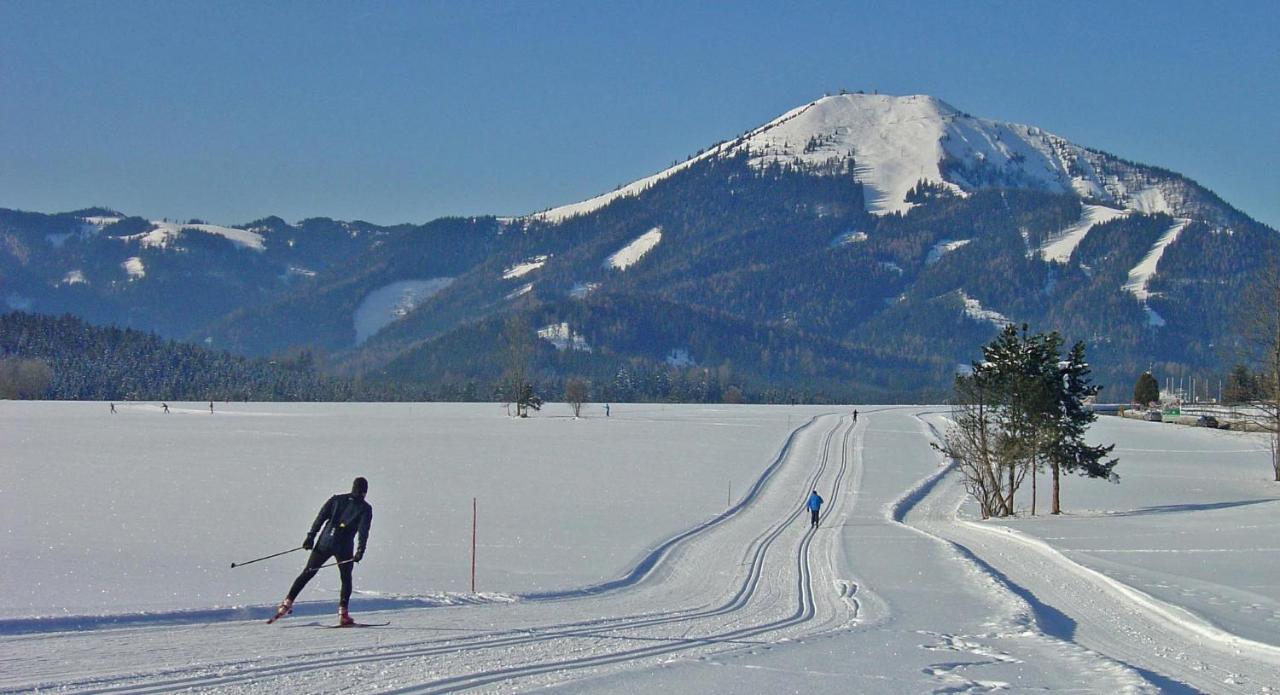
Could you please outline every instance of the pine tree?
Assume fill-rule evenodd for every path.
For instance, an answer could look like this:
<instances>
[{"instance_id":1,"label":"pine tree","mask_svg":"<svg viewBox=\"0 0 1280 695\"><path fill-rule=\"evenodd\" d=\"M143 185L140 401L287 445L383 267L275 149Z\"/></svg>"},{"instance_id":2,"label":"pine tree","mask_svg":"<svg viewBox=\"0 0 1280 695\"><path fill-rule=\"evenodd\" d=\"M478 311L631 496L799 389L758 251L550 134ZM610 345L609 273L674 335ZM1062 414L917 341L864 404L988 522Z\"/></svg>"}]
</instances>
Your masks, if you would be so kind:
<instances>
[{"instance_id":1,"label":"pine tree","mask_svg":"<svg viewBox=\"0 0 1280 695\"><path fill-rule=\"evenodd\" d=\"M1138 378L1135 384L1134 389L1133 402L1144 407L1151 403L1159 401L1159 386L1157 380L1148 372L1143 372Z\"/></svg>"},{"instance_id":2,"label":"pine tree","mask_svg":"<svg viewBox=\"0 0 1280 695\"><path fill-rule=\"evenodd\" d=\"M1090 369L1085 357L1085 345L1078 341L1070 351L1066 359L1057 364L1057 370L1060 375L1055 391L1057 411L1048 441L1047 456L1053 472L1052 514L1060 514L1060 477L1063 470L1094 478L1101 478L1118 483L1118 477L1113 471L1119 460L1106 458L1115 445L1091 446L1085 443L1084 436L1087 426L1096 420L1097 415L1085 405L1086 399L1097 394L1100 389L1090 383Z\"/></svg>"}]
</instances>

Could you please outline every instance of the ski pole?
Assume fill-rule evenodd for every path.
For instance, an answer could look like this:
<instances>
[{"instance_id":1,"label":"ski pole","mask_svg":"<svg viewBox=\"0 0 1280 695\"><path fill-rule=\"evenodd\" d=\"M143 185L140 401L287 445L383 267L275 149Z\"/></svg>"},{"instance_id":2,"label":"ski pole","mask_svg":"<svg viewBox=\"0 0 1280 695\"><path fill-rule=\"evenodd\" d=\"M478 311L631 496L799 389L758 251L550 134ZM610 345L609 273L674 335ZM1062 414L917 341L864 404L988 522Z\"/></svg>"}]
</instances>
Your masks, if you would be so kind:
<instances>
[{"instance_id":1,"label":"ski pole","mask_svg":"<svg viewBox=\"0 0 1280 695\"><path fill-rule=\"evenodd\" d=\"M317 570L325 568L337 566L355 562L354 558L342 561L338 561L327 564L322 565L319 567L313 568Z\"/></svg>"},{"instance_id":2,"label":"ski pole","mask_svg":"<svg viewBox=\"0 0 1280 695\"><path fill-rule=\"evenodd\" d=\"M294 552L304 548L300 545L299 547L269 555L241 563L232 562L230 566L234 568L245 565L250 564L263 560Z\"/></svg>"}]
</instances>

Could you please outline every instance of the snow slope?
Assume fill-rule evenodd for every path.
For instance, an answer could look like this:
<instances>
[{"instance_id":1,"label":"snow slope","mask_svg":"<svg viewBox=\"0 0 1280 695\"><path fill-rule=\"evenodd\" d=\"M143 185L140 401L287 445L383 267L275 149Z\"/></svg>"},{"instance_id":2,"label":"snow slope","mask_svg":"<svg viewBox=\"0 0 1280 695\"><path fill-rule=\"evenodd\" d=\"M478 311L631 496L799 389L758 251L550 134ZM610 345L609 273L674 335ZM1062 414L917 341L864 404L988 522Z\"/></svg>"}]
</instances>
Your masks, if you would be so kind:
<instances>
[{"instance_id":1,"label":"snow slope","mask_svg":"<svg viewBox=\"0 0 1280 695\"><path fill-rule=\"evenodd\" d=\"M958 195L987 187L1019 187L1078 195L1135 211L1188 215L1194 205L1186 199L1186 183L1170 177L1167 181L1097 151L1082 147L1037 127L972 117L936 98L925 95L840 94L827 96L792 110L734 140L721 143L680 164L588 200L536 213L528 217L553 223L592 212L620 198L638 195L649 187L707 158L746 153L754 166L777 164L800 167L827 174L843 174L847 169L839 165L852 155L855 161L854 176L863 184L867 210L875 214L905 212L913 206L904 199L920 181L938 185Z\"/></svg>"},{"instance_id":2,"label":"snow slope","mask_svg":"<svg viewBox=\"0 0 1280 695\"><path fill-rule=\"evenodd\" d=\"M959 296L964 306L963 311L964 315L974 320L989 322L1000 329L1012 323L1007 317L996 311L985 308L980 301L967 295L963 290L958 290Z\"/></svg>"},{"instance_id":3,"label":"snow slope","mask_svg":"<svg viewBox=\"0 0 1280 695\"><path fill-rule=\"evenodd\" d=\"M208 224L184 224L159 221L151 221L154 229L143 233L120 238L138 241L142 247L167 247L182 234L182 230L191 229L226 238L238 247L259 251L265 250L264 237L257 232Z\"/></svg>"},{"instance_id":4,"label":"snow slope","mask_svg":"<svg viewBox=\"0 0 1280 695\"><path fill-rule=\"evenodd\" d=\"M1129 212L1104 206L1085 204L1079 220L1048 240L1038 251L1044 260L1066 264L1075 250L1094 226L1125 216Z\"/></svg>"},{"instance_id":5,"label":"snow slope","mask_svg":"<svg viewBox=\"0 0 1280 695\"><path fill-rule=\"evenodd\" d=\"M616 252L610 255L604 262L604 267L620 270L625 270L636 263L662 240L662 232L661 227L654 227L638 237Z\"/></svg>"},{"instance_id":6,"label":"snow slope","mask_svg":"<svg viewBox=\"0 0 1280 695\"><path fill-rule=\"evenodd\" d=\"M1148 290L1150 280L1157 270L1158 264L1166 248L1175 241L1181 232L1190 224L1190 220L1180 219L1175 222L1152 246L1138 264L1129 271L1128 278L1122 289L1131 293L1139 300L1145 302L1152 295Z\"/></svg>"},{"instance_id":7,"label":"snow slope","mask_svg":"<svg viewBox=\"0 0 1280 695\"><path fill-rule=\"evenodd\" d=\"M122 621L0 619L0 693L50 687L71 692L160 692L185 689L237 692L633 692L978 693L998 690L1096 692L1269 692L1280 679L1279 646L1224 631L1221 606L1203 596L1195 612L1176 605L1186 573L1152 571L1144 552L1113 561L1122 569L1095 570L1098 553L1066 546L1099 543L1178 553L1216 543L1221 526L1241 521L1268 523L1280 498L1263 478L1268 470L1258 438L1111 419L1093 434L1121 442L1123 484L1068 480L1068 507L1092 510L1081 517L975 523L954 474L930 447L946 424L942 408L862 406L856 422L848 409L615 405L612 417L508 419L494 405L226 405L214 416L188 405L167 416L151 405L129 404L114 418L102 404L0 404L0 436L13 443L0 517L15 533L6 538L5 586L39 602L76 596L114 606L94 585L95 575L137 566L137 582L185 588L201 574L174 574L193 558L242 551L310 521L296 498L319 498L351 477L351 454L362 451L376 513L370 555L357 569L356 614L386 627L344 631L315 629L332 618L334 576L321 574L293 616L270 628L259 622L299 564L292 558L242 575L210 560L202 571L210 587L260 581L268 600L223 612L116 615ZM1277 606L1270 524L1232 535L1195 590L1254 594L1257 607ZM449 591L438 579L466 566L448 537L468 535L471 489L480 489L482 588L503 592L472 596ZM1111 523L1159 514L1163 535L1115 534ZM261 502L277 476L307 490L268 507ZM811 531L802 503L812 488L827 499L819 529ZM543 587L511 592L490 574L496 566ZM1125 574L1175 585L1160 597L1129 583ZM1207 463L1226 457L1232 466L1204 476ZM174 485L201 492L175 501ZM191 592L174 592L174 602L199 602ZM399 566L411 591L395 590ZM126 597L134 586L102 583ZM564 500L549 514L538 502ZM734 489L714 491L730 473ZM72 428L88 440L57 436ZM40 515L52 502L63 514Z\"/></svg>"},{"instance_id":8,"label":"snow slope","mask_svg":"<svg viewBox=\"0 0 1280 695\"><path fill-rule=\"evenodd\" d=\"M394 321L405 316L420 304L449 286L453 283L454 279L446 277L423 280L408 280L395 282L375 290L367 295L356 310L353 317L356 334L356 344L360 344Z\"/></svg>"},{"instance_id":9,"label":"snow slope","mask_svg":"<svg viewBox=\"0 0 1280 695\"><path fill-rule=\"evenodd\" d=\"M539 255L527 260L504 269L503 275L503 279L512 279L522 277L533 271L543 267L549 258L547 255Z\"/></svg>"}]
</instances>

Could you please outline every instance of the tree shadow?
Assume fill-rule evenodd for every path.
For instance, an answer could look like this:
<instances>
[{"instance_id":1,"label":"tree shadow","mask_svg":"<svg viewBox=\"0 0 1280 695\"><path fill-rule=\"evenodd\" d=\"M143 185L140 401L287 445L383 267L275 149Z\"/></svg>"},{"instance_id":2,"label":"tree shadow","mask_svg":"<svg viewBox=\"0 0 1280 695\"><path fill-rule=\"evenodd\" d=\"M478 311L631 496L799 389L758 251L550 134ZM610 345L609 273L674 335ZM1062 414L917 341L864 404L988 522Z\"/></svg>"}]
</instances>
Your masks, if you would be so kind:
<instances>
[{"instance_id":1,"label":"tree shadow","mask_svg":"<svg viewBox=\"0 0 1280 695\"><path fill-rule=\"evenodd\" d=\"M1278 498L1261 498L1261 499L1229 501L1210 503L1200 503L1161 505L1108 514L1113 517L1139 516L1185 512L1209 511L1280 502Z\"/></svg>"}]
</instances>

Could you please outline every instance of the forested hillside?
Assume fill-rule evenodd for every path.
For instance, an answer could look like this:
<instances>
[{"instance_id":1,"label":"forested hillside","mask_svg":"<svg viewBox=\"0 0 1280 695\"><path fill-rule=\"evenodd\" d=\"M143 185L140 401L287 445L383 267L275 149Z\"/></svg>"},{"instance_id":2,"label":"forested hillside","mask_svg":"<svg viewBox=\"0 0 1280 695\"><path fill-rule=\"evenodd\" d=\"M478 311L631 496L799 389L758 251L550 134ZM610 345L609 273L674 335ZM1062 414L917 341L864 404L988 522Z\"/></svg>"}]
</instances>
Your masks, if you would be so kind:
<instances>
[{"instance_id":1,"label":"forested hillside","mask_svg":"<svg viewBox=\"0 0 1280 695\"><path fill-rule=\"evenodd\" d=\"M28 397L51 399L99 400L167 400L171 401L238 400L284 401L349 400L354 394L350 382L318 374L310 354L301 354L290 360L272 361L240 357L158 337L153 334L130 329L93 327L72 316L58 317L12 312L0 316L0 359L21 357L42 362L48 369L49 379L45 391Z\"/></svg>"}]
</instances>

